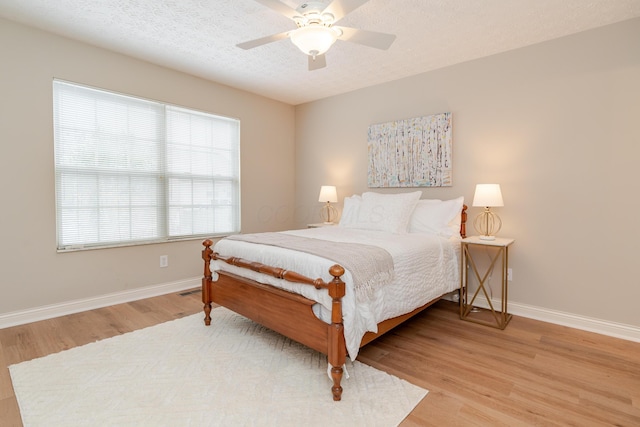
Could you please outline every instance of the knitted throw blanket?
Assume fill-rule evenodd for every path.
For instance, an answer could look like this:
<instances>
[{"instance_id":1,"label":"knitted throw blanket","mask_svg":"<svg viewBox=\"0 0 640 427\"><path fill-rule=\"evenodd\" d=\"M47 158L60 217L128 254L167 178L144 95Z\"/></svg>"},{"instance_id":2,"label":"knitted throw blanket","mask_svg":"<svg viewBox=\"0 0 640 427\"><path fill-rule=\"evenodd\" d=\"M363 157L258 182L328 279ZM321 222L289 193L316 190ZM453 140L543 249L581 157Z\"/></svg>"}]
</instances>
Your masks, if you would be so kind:
<instances>
[{"instance_id":1,"label":"knitted throw blanket","mask_svg":"<svg viewBox=\"0 0 640 427\"><path fill-rule=\"evenodd\" d=\"M388 283L393 279L394 269L392 257L386 250L375 246L355 243L337 242L297 236L284 233L271 232L251 234L243 234L228 236L228 239L273 246L300 251L325 258L336 262L350 272L353 279L357 302L371 298L373 292L377 287Z\"/></svg>"}]
</instances>

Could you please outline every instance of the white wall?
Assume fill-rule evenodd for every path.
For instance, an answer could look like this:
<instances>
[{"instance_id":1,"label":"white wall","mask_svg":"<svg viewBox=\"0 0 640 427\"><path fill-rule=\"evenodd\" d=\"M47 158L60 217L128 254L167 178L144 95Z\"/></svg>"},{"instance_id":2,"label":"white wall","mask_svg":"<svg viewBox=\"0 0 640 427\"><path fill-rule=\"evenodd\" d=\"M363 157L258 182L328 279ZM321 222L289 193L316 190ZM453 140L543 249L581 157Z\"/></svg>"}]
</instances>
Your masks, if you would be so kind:
<instances>
[{"instance_id":1,"label":"white wall","mask_svg":"<svg viewBox=\"0 0 640 427\"><path fill-rule=\"evenodd\" d=\"M337 184L339 198L367 190L367 128L371 124L449 111L453 113L454 174L452 187L423 189L423 198L451 198L462 195L470 206L476 183L501 183L505 207L496 209L504 223L501 235L517 239L509 255L514 278L509 290L511 302L640 327L637 305L640 300L640 280L635 263L640 232L635 220L640 202L640 18L583 33L303 105L296 106L296 198L300 213L320 209L316 198L321 184ZM301 214L296 225L303 226L309 219ZM480 210L469 208L470 221Z\"/></svg>"},{"instance_id":2,"label":"white wall","mask_svg":"<svg viewBox=\"0 0 640 427\"><path fill-rule=\"evenodd\" d=\"M423 189L423 198L447 198L464 195L469 204L476 182L500 182L506 206L497 210L505 222L501 235L517 238L510 257L514 275L509 294L512 302L640 327L640 318L635 307L640 295L640 283L634 267L639 234L634 215L639 211L640 170L637 166L640 152L640 19L630 21L307 104L294 107L0 19L0 192L2 199L0 222L4 245L0 246L0 314L192 278L201 275L200 241L195 241L58 254L55 250L55 220L51 81L54 77L242 119L242 219L244 232L286 229L319 221L317 195L321 184L337 184L340 198L367 190L366 131L370 124L448 111L454 114L454 187ZM160 270L157 258L169 254L170 267ZM470 207L471 220L479 210Z\"/></svg>"},{"instance_id":3,"label":"white wall","mask_svg":"<svg viewBox=\"0 0 640 427\"><path fill-rule=\"evenodd\" d=\"M286 206L292 212L294 204L294 110L292 106L234 89L0 19L0 192L2 203L0 211L0 229L3 240L0 249L0 314L93 297L194 278L202 275L201 240L141 246L65 253L56 253L52 104L52 79L57 78L241 119L242 229L248 232L292 228L293 217L272 214ZM169 268L159 268L159 255L169 255Z\"/></svg>"}]
</instances>

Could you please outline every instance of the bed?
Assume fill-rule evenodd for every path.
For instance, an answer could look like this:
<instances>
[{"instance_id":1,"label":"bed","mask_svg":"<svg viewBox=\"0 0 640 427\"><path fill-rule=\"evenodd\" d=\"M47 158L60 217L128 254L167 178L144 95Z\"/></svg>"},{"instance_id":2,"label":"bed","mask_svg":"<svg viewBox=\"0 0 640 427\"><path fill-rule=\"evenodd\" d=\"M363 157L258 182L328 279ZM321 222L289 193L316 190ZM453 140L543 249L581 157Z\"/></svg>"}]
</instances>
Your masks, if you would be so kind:
<instances>
[{"instance_id":1,"label":"bed","mask_svg":"<svg viewBox=\"0 0 640 427\"><path fill-rule=\"evenodd\" d=\"M331 388L333 400L341 400L343 369L347 357L355 360L359 348L430 306L443 296L459 288L460 238L466 235L466 208L461 197L453 200L419 200L421 192L391 194L369 193L345 198L342 216L339 225L281 232L229 236L215 243L209 239L203 242L204 276L202 280L202 297L206 325L210 325L212 304L218 304L320 352L327 355L329 375L333 383Z\"/></svg>"}]
</instances>

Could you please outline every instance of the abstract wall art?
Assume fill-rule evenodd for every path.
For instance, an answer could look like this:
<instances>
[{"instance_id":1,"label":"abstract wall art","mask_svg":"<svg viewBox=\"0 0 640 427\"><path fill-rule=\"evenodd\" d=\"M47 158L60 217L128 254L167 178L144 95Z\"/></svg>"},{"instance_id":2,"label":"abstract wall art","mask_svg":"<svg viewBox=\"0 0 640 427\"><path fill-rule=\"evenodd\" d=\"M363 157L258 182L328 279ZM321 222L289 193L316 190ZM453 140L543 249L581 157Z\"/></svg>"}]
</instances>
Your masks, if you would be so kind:
<instances>
[{"instance_id":1,"label":"abstract wall art","mask_svg":"<svg viewBox=\"0 0 640 427\"><path fill-rule=\"evenodd\" d=\"M372 188L393 187L443 187L452 185L452 112L444 113L372 125L368 128L368 186Z\"/></svg>"}]
</instances>

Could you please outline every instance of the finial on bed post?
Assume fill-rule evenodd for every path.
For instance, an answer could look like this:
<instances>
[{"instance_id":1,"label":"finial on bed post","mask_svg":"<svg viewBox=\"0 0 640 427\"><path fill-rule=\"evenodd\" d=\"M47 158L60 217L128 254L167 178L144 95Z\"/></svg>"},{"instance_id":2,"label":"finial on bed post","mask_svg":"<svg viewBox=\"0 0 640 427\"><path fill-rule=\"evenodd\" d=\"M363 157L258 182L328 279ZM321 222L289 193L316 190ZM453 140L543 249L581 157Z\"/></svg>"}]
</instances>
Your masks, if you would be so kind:
<instances>
[{"instance_id":1,"label":"finial on bed post","mask_svg":"<svg viewBox=\"0 0 640 427\"><path fill-rule=\"evenodd\" d=\"M211 322L211 318L210 315L212 307L211 290L212 275L210 267L210 263L212 259L213 251L211 247L213 244L212 240L207 239L202 243L205 248L202 252L202 257L204 261L204 274L202 280L202 301L204 305L203 309L205 316L204 321L205 325L209 326Z\"/></svg>"},{"instance_id":2,"label":"finial on bed post","mask_svg":"<svg viewBox=\"0 0 640 427\"><path fill-rule=\"evenodd\" d=\"M342 298L345 294L345 284L340 278L345 272L344 268L339 265L334 265L328 270L334 279L328 284L328 292L332 299L332 322L329 328L329 338L328 359L331 366L331 376L333 381L332 392L334 401L340 401L343 389L340 384L343 374L343 366L346 360L346 350L344 336L344 328L342 314Z\"/></svg>"}]
</instances>

